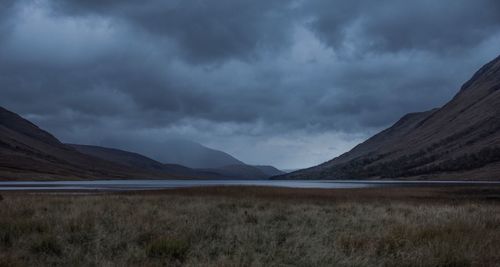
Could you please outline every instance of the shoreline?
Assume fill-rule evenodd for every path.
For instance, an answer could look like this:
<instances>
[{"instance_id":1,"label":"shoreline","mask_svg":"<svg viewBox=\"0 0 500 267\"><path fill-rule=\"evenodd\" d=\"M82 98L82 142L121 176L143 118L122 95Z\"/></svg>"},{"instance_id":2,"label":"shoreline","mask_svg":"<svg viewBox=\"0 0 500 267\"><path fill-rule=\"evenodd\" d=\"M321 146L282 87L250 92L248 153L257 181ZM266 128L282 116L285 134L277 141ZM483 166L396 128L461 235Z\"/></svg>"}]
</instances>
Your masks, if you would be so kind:
<instances>
[{"instance_id":1,"label":"shoreline","mask_svg":"<svg viewBox=\"0 0 500 267\"><path fill-rule=\"evenodd\" d=\"M274 201L285 200L301 201L310 200L331 202L344 201L383 201L426 202L430 200L442 202L465 201L474 201L500 203L500 186L464 186L448 187L444 186L426 187L387 187L353 188L320 189L316 188L292 188L261 186L206 186L199 187L133 190L126 191L120 190L115 191L103 190L70 190L0 191L0 194L6 196L12 195L21 196L58 196L62 197L73 196L93 196L97 195L138 196L177 196L200 197L228 198L233 199L248 198L274 200Z\"/></svg>"}]
</instances>

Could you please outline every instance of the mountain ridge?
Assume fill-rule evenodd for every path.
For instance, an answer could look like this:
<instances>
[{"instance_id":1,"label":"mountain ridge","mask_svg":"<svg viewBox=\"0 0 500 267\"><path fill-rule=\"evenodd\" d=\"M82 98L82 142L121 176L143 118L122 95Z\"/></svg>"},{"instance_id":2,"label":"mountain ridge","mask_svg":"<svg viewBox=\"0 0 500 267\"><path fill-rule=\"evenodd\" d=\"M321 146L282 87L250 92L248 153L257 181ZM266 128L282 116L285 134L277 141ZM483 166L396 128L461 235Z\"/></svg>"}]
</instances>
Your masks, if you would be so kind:
<instances>
[{"instance_id":1,"label":"mountain ridge","mask_svg":"<svg viewBox=\"0 0 500 267\"><path fill-rule=\"evenodd\" d=\"M66 144L82 153L119 164L121 164L131 168L175 175L181 175L199 178L200 179L262 179L269 178L280 171L271 166L255 166L244 164L236 164L223 166L219 167L194 169L179 164L171 163L162 163L138 153L114 148L110 148L99 146L88 145ZM265 170L260 170L261 167Z\"/></svg>"},{"instance_id":2,"label":"mountain ridge","mask_svg":"<svg viewBox=\"0 0 500 267\"><path fill-rule=\"evenodd\" d=\"M163 164L152 159L135 152L131 152L113 148L109 148L98 146L72 144L65 144L75 149L81 153L89 155L104 160L113 162L134 169L142 171L149 171L155 173L191 177L195 177L199 179L206 179L220 177L220 175L214 173L198 171L178 164Z\"/></svg>"},{"instance_id":3,"label":"mountain ridge","mask_svg":"<svg viewBox=\"0 0 500 267\"><path fill-rule=\"evenodd\" d=\"M274 179L378 179L382 178L419 179L474 179L496 180L500 178L500 55L482 67L462 86L457 94L447 103L440 108L418 113L407 114L390 127L368 139L355 147L350 151L320 165L281 176L274 177Z\"/></svg>"},{"instance_id":4,"label":"mountain ridge","mask_svg":"<svg viewBox=\"0 0 500 267\"><path fill-rule=\"evenodd\" d=\"M43 180L52 179L91 179L108 178L110 179L135 177L139 178L149 176L150 174L137 171L115 163L103 160L81 153L70 147L63 144L54 136L18 115L4 108L0 107L0 179L5 180L14 180L39 179ZM161 177L167 177L166 174Z\"/></svg>"},{"instance_id":5,"label":"mountain ridge","mask_svg":"<svg viewBox=\"0 0 500 267\"><path fill-rule=\"evenodd\" d=\"M121 150L93 146L75 145L68 145L61 142L53 135L15 113L0 106L0 180L64 180L87 179L199 179L219 177L219 174L203 172L171 164L162 164L139 154ZM93 149L94 153L89 152L89 148Z\"/></svg>"},{"instance_id":6,"label":"mountain ridge","mask_svg":"<svg viewBox=\"0 0 500 267\"><path fill-rule=\"evenodd\" d=\"M156 160L164 163L179 164L193 169L216 168L232 165L244 165L246 164L233 156L223 151L207 147L199 143L183 139L168 139L153 145L155 147L149 146L147 149L139 148L126 150L133 150L145 155Z\"/></svg>"}]
</instances>

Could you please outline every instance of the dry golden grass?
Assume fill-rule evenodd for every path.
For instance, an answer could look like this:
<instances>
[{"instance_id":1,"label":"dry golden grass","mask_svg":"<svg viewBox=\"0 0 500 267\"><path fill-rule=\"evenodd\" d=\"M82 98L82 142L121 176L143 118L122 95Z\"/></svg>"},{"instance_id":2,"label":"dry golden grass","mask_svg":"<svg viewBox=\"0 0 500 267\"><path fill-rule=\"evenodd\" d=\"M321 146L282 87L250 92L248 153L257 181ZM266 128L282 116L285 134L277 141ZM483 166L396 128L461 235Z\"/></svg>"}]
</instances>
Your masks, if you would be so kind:
<instances>
[{"instance_id":1,"label":"dry golden grass","mask_svg":"<svg viewBox=\"0 0 500 267\"><path fill-rule=\"evenodd\" d=\"M497 191L488 189L446 191L441 189L302 190L262 188L209 188L205 189L188 189L149 193L78 195L68 195L3 193L3 199L0 203L0 266L44 266L48 265L69 266L174 266L178 265L193 266L500 266L500 203L493 198L499 196Z\"/></svg>"}]
</instances>

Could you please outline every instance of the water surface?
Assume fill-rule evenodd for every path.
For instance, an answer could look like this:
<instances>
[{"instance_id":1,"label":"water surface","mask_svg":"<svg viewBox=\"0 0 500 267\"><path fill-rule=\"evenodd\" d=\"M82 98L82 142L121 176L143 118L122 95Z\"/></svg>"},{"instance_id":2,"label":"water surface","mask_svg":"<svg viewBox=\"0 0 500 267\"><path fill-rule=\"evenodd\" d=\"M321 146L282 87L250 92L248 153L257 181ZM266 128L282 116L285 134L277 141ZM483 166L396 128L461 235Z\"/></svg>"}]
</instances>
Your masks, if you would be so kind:
<instances>
[{"instance_id":1,"label":"water surface","mask_svg":"<svg viewBox=\"0 0 500 267\"><path fill-rule=\"evenodd\" d=\"M23 191L50 190L73 191L93 190L116 191L141 190L154 190L178 188L216 186L268 186L273 187L296 188L335 189L350 188L387 187L411 187L418 186L422 187L443 186L482 186L487 185L496 186L500 186L500 182L456 181L410 181L388 180L377 181L357 180L94 180L92 181L11 181L0 182L0 191Z\"/></svg>"}]
</instances>

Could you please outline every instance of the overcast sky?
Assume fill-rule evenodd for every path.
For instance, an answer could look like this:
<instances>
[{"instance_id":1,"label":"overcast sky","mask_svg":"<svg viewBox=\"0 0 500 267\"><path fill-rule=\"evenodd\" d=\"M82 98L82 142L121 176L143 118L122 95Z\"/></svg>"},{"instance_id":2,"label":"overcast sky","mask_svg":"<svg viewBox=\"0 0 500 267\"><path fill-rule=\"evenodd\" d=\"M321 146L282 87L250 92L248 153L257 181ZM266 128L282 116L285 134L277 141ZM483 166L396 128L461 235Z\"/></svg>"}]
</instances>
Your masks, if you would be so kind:
<instances>
[{"instance_id":1,"label":"overcast sky","mask_svg":"<svg viewBox=\"0 0 500 267\"><path fill-rule=\"evenodd\" d=\"M445 104L478 67L500 54L500 0L401 1L397 0L366 1L314 0L291 1L279 0L158 0L148 1L126 0L0 0L0 105L26 117L66 142L133 147L145 142L158 143L170 138L184 138L227 152L250 164L271 164L281 168L297 168L315 165L341 154L379 130L389 126L405 113L425 110Z\"/></svg>"}]
</instances>

